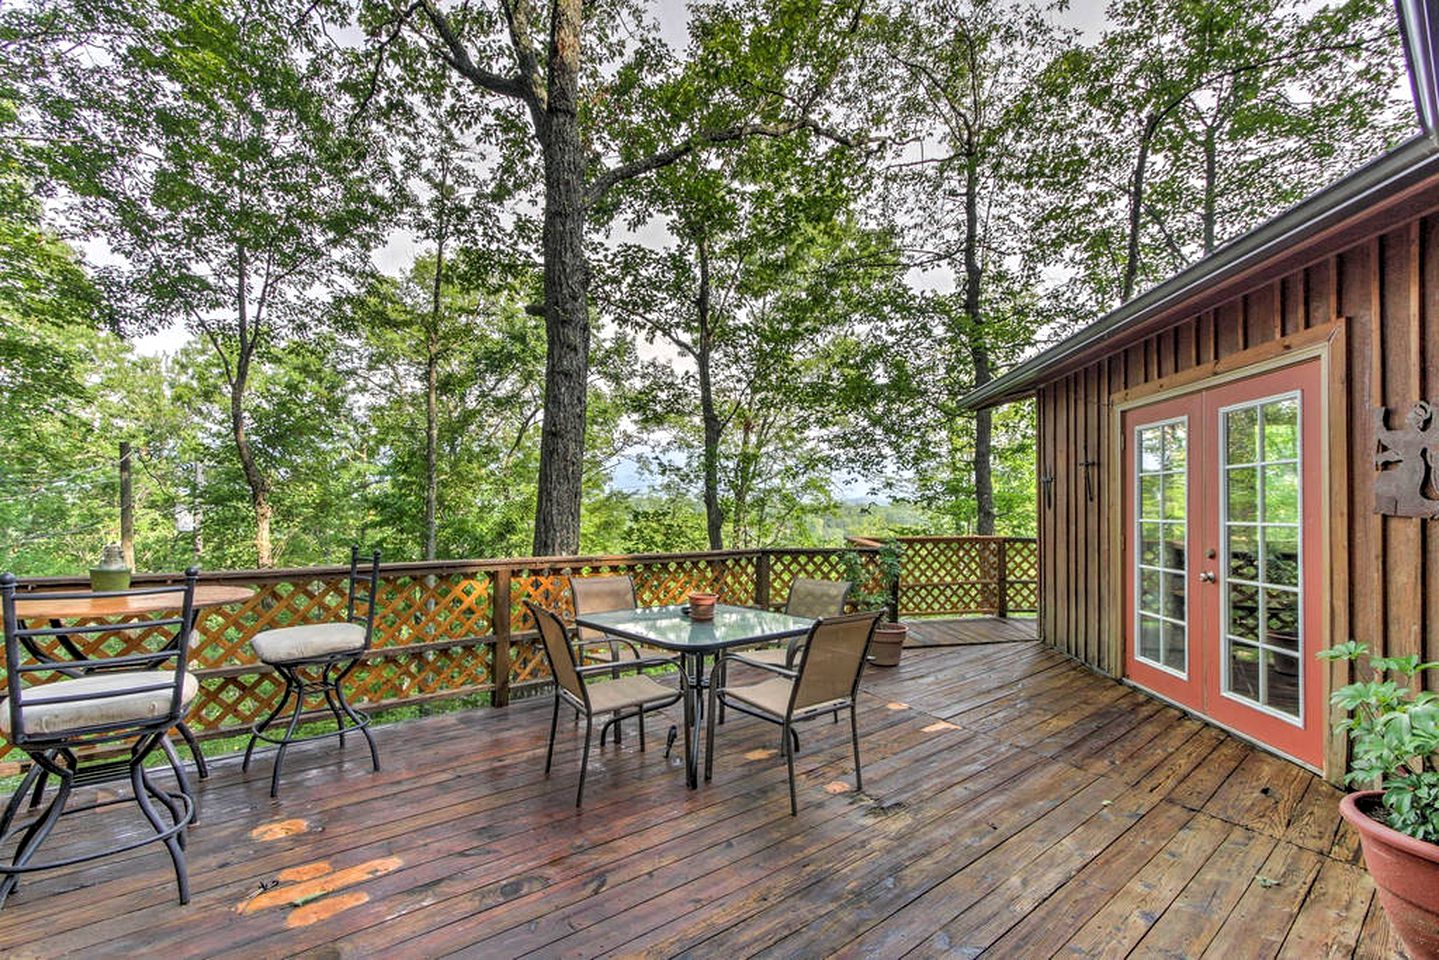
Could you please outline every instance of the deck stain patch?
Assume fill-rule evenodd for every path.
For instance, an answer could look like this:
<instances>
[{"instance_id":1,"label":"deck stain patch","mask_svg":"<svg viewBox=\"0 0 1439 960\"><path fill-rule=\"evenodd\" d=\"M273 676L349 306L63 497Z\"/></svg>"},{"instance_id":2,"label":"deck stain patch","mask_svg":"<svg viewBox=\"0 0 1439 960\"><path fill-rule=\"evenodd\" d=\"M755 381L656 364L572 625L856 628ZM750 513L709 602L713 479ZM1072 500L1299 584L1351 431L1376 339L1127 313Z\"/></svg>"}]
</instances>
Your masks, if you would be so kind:
<instances>
[{"instance_id":1,"label":"deck stain patch","mask_svg":"<svg viewBox=\"0 0 1439 960\"><path fill-rule=\"evenodd\" d=\"M304 833L309 830L309 822L303 819L293 818L284 820L268 822L253 829L250 833L251 838L262 842L275 840Z\"/></svg>"},{"instance_id":2,"label":"deck stain patch","mask_svg":"<svg viewBox=\"0 0 1439 960\"><path fill-rule=\"evenodd\" d=\"M744 754L745 758L749 760L760 760L767 759L776 755L778 750L761 748L752 750Z\"/></svg>"},{"instance_id":3,"label":"deck stain patch","mask_svg":"<svg viewBox=\"0 0 1439 960\"><path fill-rule=\"evenodd\" d=\"M369 901L368 894L356 891L323 898L296 908L289 913L284 924L288 928L304 927L330 918L341 912Z\"/></svg>"},{"instance_id":4,"label":"deck stain patch","mask_svg":"<svg viewBox=\"0 0 1439 960\"><path fill-rule=\"evenodd\" d=\"M935 733L950 730L956 730L960 728L956 725L945 720L941 720L930 724L922 728L922 732L929 733Z\"/></svg>"},{"instance_id":5,"label":"deck stain patch","mask_svg":"<svg viewBox=\"0 0 1439 960\"><path fill-rule=\"evenodd\" d=\"M393 871L401 866L403 862L399 857L386 857L372 860L350 867L317 875L296 883L278 886L267 890L237 906L237 911L245 914L254 913L270 907L285 906L302 907L319 898L356 884Z\"/></svg>"},{"instance_id":6,"label":"deck stain patch","mask_svg":"<svg viewBox=\"0 0 1439 960\"><path fill-rule=\"evenodd\" d=\"M910 705L906 703L898 701L894 701L886 704L886 708L892 711L901 711L910 709Z\"/></svg>"},{"instance_id":7,"label":"deck stain patch","mask_svg":"<svg viewBox=\"0 0 1439 960\"><path fill-rule=\"evenodd\" d=\"M826 784L824 788L827 793L834 794L839 794L849 792L852 788L845 782L836 780Z\"/></svg>"},{"instance_id":8,"label":"deck stain patch","mask_svg":"<svg viewBox=\"0 0 1439 960\"><path fill-rule=\"evenodd\" d=\"M288 882L298 882L308 880L329 873L333 869L328 861L317 861L281 870L277 875L277 880L283 883Z\"/></svg>"}]
</instances>

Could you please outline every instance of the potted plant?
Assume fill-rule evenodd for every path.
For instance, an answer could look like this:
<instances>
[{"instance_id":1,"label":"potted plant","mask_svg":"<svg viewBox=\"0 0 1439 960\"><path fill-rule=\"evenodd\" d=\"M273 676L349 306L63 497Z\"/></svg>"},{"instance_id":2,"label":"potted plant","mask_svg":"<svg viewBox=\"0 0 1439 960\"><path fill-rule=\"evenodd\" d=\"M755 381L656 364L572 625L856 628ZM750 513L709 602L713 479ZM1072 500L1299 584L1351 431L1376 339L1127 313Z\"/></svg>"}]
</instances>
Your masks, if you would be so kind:
<instances>
[{"instance_id":1,"label":"potted plant","mask_svg":"<svg viewBox=\"0 0 1439 960\"><path fill-rule=\"evenodd\" d=\"M845 554L845 578L855 585L850 594L850 601L859 610L885 610L885 615L877 625L870 649L871 661L874 665L890 667L899 665L904 642L907 636L907 626L898 620L897 591L901 567L901 547L897 540L890 539L881 546L877 555L879 569L878 578L866 567L858 553L851 551Z\"/></svg>"},{"instance_id":2,"label":"potted plant","mask_svg":"<svg viewBox=\"0 0 1439 960\"><path fill-rule=\"evenodd\" d=\"M1365 863L1378 890L1386 915L1413 960L1439 959L1439 694L1421 690L1423 673L1439 668L1439 663L1426 663L1413 656L1367 658L1374 678L1349 684L1335 692L1331 700L1349 715L1337 727L1349 735L1352 756L1345 782L1366 788L1343 798L1340 808L1343 818L1359 833ZM1319 654L1327 660L1355 660L1368 654L1367 645L1351 641Z\"/></svg>"}]
</instances>

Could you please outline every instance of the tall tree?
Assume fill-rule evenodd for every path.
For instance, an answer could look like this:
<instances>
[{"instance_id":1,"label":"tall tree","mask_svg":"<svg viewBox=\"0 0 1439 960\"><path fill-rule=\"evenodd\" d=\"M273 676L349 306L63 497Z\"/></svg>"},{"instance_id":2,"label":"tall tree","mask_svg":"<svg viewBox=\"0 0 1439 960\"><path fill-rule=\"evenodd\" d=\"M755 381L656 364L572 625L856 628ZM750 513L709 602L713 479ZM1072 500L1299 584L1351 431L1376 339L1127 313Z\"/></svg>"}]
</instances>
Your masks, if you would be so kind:
<instances>
[{"instance_id":1,"label":"tall tree","mask_svg":"<svg viewBox=\"0 0 1439 960\"><path fill-rule=\"evenodd\" d=\"M1046 221L1081 279L1079 294L1100 310L1131 298L1144 286L1164 278L1377 154L1413 123L1397 81L1402 65L1391 4L1377 0L1348 0L1318 8L1291 0L1116 0L1108 9L1110 25L1097 43L1068 51L1045 72L1035 109L1064 120L1037 159L1034 182L1055 199Z\"/></svg>"},{"instance_id":2,"label":"tall tree","mask_svg":"<svg viewBox=\"0 0 1439 960\"><path fill-rule=\"evenodd\" d=\"M954 295L933 299L926 314L939 325L950 356L939 361L947 374L935 400L951 468L966 460L970 465L978 534L992 534L996 528L993 480L993 413L986 409L973 415L972 447L966 456L958 396L993 379L996 365L1021 344L1027 344L1037 323L1024 308L1038 279L1039 264L1026 247L1029 206L1021 185L1025 159L1037 118L1024 108L1032 79L1066 42L1042 8L993 0L926 0L894 6L885 21L886 54L895 67L887 78L909 139L920 146L893 167L895 185L905 193L908 242L919 265L946 271L955 288Z\"/></svg>"},{"instance_id":3,"label":"tall tree","mask_svg":"<svg viewBox=\"0 0 1439 960\"><path fill-rule=\"evenodd\" d=\"M372 162L373 146L340 116L332 47L300 5L223 3L40 5L10 14L27 38L29 133L39 143L43 175L61 188L57 205L64 224L90 238L102 238L119 262L103 274L115 302L126 304L126 329L150 329L179 319L204 338L218 359L228 398L226 413L230 438L250 496L255 562L268 567L274 559L272 485L250 436L247 402L256 363L279 340L303 332L317 313L315 295L360 266L382 227L384 173Z\"/></svg>"},{"instance_id":4,"label":"tall tree","mask_svg":"<svg viewBox=\"0 0 1439 960\"><path fill-rule=\"evenodd\" d=\"M587 222L614 216L610 195L616 186L667 166L709 146L757 136L784 137L802 128L849 141L828 119L824 99L855 35L860 6L801 0L695 7L703 26L695 30L688 62L683 61L663 42L649 9L639 0L588 6L580 0L555 0L543 6L530 0L496 0L495 6L463 6L442 10L434 0L417 0L397 10L389 5L366 7L361 17L374 41L376 77L387 63L414 66L414 49L436 57L484 97L501 99L493 128L507 139L503 152L516 178L540 182L541 236L547 350L545 400L533 550L539 554L569 554L579 549L590 335ZM707 78L727 80L722 124L676 131L656 121L695 96ZM655 133L673 134L665 143Z\"/></svg>"}]
</instances>

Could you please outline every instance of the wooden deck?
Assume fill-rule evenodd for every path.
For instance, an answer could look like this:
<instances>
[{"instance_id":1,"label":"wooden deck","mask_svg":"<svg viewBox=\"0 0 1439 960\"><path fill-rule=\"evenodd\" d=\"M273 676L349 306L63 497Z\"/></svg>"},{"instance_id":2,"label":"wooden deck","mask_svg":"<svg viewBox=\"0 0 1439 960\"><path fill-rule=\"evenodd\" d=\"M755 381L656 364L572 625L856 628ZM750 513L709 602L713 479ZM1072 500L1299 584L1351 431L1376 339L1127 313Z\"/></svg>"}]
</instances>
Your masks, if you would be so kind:
<instances>
[{"instance_id":1,"label":"wooden deck","mask_svg":"<svg viewBox=\"0 0 1439 960\"><path fill-rule=\"evenodd\" d=\"M909 631L906 640L906 648L936 647L1037 640L1036 620L1032 618L971 617L959 619L919 619L906 621Z\"/></svg>"},{"instance_id":2,"label":"wooden deck","mask_svg":"<svg viewBox=\"0 0 1439 960\"><path fill-rule=\"evenodd\" d=\"M870 669L860 714L867 794L853 793L845 724L807 724L799 759L801 814L791 819L773 728L739 717L721 728L714 783L687 792L678 760L638 751L634 736L596 753L583 812L573 810L578 735L563 723L553 778L542 777L548 700L411 721L378 730L386 770L371 774L362 748L314 744L294 750L278 802L268 799L268 755L245 777L228 761L202 789L203 821L190 832L192 904L178 907L166 856L157 846L30 882L0 912L2 956L246 957L633 956L749 957L1048 956L1391 957L1398 955L1350 836L1338 823L1335 791L1316 778L1030 642L907 651L899 669ZM123 807L67 818L49 853L76 835L112 840L140 827Z\"/></svg>"}]
</instances>

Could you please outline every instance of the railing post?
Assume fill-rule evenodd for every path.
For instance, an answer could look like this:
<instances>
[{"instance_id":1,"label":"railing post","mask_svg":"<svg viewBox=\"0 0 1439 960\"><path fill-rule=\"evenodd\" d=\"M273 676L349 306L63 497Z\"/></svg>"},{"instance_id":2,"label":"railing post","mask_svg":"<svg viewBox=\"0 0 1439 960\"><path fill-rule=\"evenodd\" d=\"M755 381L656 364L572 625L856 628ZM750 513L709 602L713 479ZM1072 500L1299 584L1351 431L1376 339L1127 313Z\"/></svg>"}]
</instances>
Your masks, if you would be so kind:
<instances>
[{"instance_id":1,"label":"railing post","mask_svg":"<svg viewBox=\"0 0 1439 960\"><path fill-rule=\"evenodd\" d=\"M896 623L900 623L900 581L903 575L902 566L900 571L891 581L889 585L887 602L888 610L888 617L890 621ZM883 575L883 567L881 561L881 572Z\"/></svg>"},{"instance_id":2,"label":"railing post","mask_svg":"<svg viewBox=\"0 0 1439 960\"><path fill-rule=\"evenodd\" d=\"M754 605L761 609L768 609L770 602L770 556L768 550L760 549L757 554L756 565Z\"/></svg>"},{"instance_id":3,"label":"railing post","mask_svg":"<svg viewBox=\"0 0 1439 960\"><path fill-rule=\"evenodd\" d=\"M492 680L493 684L492 707L503 707L508 705L510 689L511 635L511 571L509 567L502 567L496 571L491 596L491 618L492 632L495 637Z\"/></svg>"},{"instance_id":4,"label":"railing post","mask_svg":"<svg viewBox=\"0 0 1439 960\"><path fill-rule=\"evenodd\" d=\"M1001 619L1009 617L1007 552L1008 541L1000 538L997 542L996 560L998 568L996 577L998 594L996 616Z\"/></svg>"}]
</instances>

